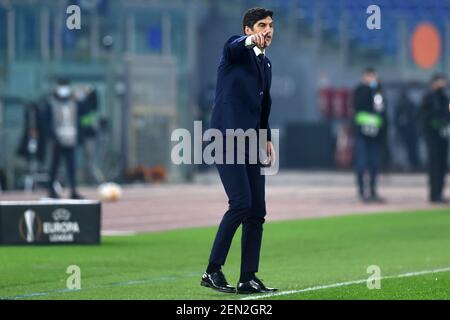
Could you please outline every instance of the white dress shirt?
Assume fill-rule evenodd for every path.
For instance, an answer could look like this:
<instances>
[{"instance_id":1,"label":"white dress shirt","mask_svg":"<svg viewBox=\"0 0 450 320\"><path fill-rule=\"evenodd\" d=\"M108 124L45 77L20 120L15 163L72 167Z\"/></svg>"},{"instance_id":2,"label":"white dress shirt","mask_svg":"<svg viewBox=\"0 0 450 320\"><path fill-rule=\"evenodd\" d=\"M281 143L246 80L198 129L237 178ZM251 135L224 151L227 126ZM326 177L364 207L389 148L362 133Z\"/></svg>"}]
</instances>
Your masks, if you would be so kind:
<instances>
[{"instance_id":1,"label":"white dress shirt","mask_svg":"<svg viewBox=\"0 0 450 320\"><path fill-rule=\"evenodd\" d=\"M265 49L262 49L262 50L255 45L252 41L252 36L248 36L245 41L245 46L248 48L253 48L254 51L257 57L258 56L261 54L264 54L265 56Z\"/></svg>"}]
</instances>

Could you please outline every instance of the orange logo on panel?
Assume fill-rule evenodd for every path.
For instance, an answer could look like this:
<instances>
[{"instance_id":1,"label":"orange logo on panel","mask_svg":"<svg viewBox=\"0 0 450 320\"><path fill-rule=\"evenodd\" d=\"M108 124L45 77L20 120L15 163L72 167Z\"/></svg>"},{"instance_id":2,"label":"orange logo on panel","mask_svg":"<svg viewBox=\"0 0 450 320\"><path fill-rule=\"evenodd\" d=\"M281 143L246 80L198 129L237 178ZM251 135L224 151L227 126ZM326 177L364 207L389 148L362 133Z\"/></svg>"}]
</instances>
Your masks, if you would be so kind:
<instances>
[{"instance_id":1,"label":"orange logo on panel","mask_svg":"<svg viewBox=\"0 0 450 320\"><path fill-rule=\"evenodd\" d=\"M418 66L424 69L428 69L433 67L439 60L441 56L442 45L441 38L439 32L433 24L429 23L422 23L417 26L414 32L411 39L411 45L412 55L415 62Z\"/></svg>"}]
</instances>

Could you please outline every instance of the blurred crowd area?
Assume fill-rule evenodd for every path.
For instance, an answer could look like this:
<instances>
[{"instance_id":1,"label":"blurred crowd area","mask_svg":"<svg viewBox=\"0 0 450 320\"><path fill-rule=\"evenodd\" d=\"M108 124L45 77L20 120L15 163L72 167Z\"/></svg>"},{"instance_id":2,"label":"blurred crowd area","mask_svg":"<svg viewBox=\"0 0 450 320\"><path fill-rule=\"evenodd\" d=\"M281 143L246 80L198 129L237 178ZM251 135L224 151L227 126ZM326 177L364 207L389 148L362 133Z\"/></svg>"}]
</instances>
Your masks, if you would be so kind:
<instances>
[{"instance_id":1,"label":"blurred crowd area","mask_svg":"<svg viewBox=\"0 0 450 320\"><path fill-rule=\"evenodd\" d=\"M296 0L271 0L259 1L237 0L70 0L0 0L0 177L2 189L30 189L30 171L37 182L40 172L48 172L51 165L51 148L40 149L38 164L31 164L24 148L30 125L30 114L41 110L61 79L67 79L78 98L87 90L96 91L94 153L76 153L77 179L84 184L96 184L102 181L132 182L189 181L200 170L207 170L206 166L175 166L170 162L171 132L176 128L192 129L194 120L202 120L206 129L215 93L216 71L224 42L232 35L242 33L241 22L243 12L250 7L265 6L274 10L275 35L273 44L267 53L273 63L271 127L280 129L280 169L350 170L352 166L352 92L360 81L362 72L369 66L375 68L383 86L388 126L385 143L384 170L409 171L424 171L427 157L417 113L423 97L429 89L429 81L436 72L450 74L450 0L429 1L409 0L326 0L318 1ZM73 3L81 8L81 30L70 30L66 27L67 7ZM377 4L381 10L381 29L367 29L367 6ZM101 173L91 174L92 164Z\"/></svg>"}]
</instances>

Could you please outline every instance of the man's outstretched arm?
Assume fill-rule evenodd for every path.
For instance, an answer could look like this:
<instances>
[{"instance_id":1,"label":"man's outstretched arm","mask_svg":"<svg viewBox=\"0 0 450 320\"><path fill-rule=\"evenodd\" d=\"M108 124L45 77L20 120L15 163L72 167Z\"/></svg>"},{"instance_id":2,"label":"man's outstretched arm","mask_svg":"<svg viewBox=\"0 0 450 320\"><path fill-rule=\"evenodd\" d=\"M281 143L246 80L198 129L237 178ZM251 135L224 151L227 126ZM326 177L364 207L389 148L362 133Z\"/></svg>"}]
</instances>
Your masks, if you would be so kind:
<instances>
[{"instance_id":1,"label":"man's outstretched arm","mask_svg":"<svg viewBox=\"0 0 450 320\"><path fill-rule=\"evenodd\" d=\"M234 36L229 39L226 43L224 47L224 56L228 61L233 62L237 61L245 54L247 50L251 49L256 46L262 48L266 47L266 38L265 40L266 33L258 33L253 35L247 36Z\"/></svg>"}]
</instances>

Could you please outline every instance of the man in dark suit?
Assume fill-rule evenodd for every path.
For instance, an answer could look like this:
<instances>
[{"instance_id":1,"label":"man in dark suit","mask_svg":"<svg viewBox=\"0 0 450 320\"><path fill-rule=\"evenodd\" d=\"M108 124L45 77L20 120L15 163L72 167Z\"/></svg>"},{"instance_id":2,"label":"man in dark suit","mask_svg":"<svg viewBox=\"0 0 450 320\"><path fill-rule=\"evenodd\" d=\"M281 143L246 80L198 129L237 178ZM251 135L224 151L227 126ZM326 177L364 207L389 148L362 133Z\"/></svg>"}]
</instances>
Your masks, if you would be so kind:
<instances>
[{"instance_id":1,"label":"man in dark suit","mask_svg":"<svg viewBox=\"0 0 450 320\"><path fill-rule=\"evenodd\" d=\"M247 143L243 149L238 150L234 145L231 150L224 142L223 156L241 152L245 153L245 163L221 164L216 162L220 177L229 200L229 207L219 226L210 256L207 271L202 275L201 285L226 293L252 293L273 292L277 289L267 287L254 275L258 270L264 219L266 214L265 197L265 176L261 174L261 164L248 162L251 151ZM226 139L230 129L254 130L267 129L267 144L263 148L273 163L275 159L275 153L271 140L270 128L268 122L271 105L270 89L271 83L271 63L265 55L266 48L270 46L273 36L273 12L263 8L253 8L246 12L243 19L244 36L233 36L225 43L218 71L215 99L209 127L220 130ZM241 274L237 288L230 286L221 270L225 262L234 234L242 223L242 239ZM257 135L257 141L266 141L261 136Z\"/></svg>"},{"instance_id":2,"label":"man in dark suit","mask_svg":"<svg viewBox=\"0 0 450 320\"><path fill-rule=\"evenodd\" d=\"M435 74L431 81L431 90L425 94L421 105L420 114L423 122L423 126L428 154L429 199L431 203L448 204L448 200L444 198L445 182L445 178L447 174L448 168L447 164L448 160L448 154L450 130L450 111L449 98L445 91L447 86L447 80L445 74Z\"/></svg>"}]
</instances>

